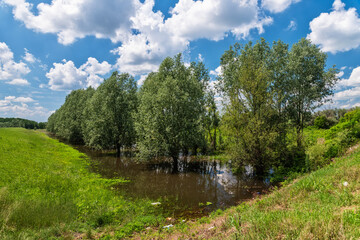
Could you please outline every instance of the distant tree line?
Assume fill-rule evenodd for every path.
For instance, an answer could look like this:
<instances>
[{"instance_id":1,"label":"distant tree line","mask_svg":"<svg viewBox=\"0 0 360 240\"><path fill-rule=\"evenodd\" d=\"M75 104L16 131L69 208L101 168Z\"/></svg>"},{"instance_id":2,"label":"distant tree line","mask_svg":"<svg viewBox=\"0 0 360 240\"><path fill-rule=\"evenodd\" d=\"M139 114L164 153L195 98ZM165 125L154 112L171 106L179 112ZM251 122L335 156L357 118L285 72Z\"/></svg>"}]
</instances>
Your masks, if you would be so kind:
<instances>
[{"instance_id":1,"label":"distant tree line","mask_svg":"<svg viewBox=\"0 0 360 240\"><path fill-rule=\"evenodd\" d=\"M39 123L35 121L19 118L0 118L0 128L3 127L19 127L29 129L45 129L46 127L46 123L44 122L39 122Z\"/></svg>"},{"instance_id":2,"label":"distant tree line","mask_svg":"<svg viewBox=\"0 0 360 240\"><path fill-rule=\"evenodd\" d=\"M173 159L176 167L179 154L195 154L199 151L206 152L215 150L221 141L239 169L251 163L257 173L261 175L272 166L294 167L305 160L302 133L307 122L311 121L313 111L324 103L333 93L333 87L337 80L336 74L338 70L334 68L326 69L326 54L308 40L302 39L291 47L280 41L270 44L262 39L254 44L250 42L245 45L236 44L223 54L221 61L222 72L218 77L217 91L223 96L223 109L220 115L215 102L216 90L209 88L209 73L202 62L186 64L182 61L180 54L172 58L168 57L161 64L157 72L150 73L139 90L134 79L130 74L115 72L96 89L91 88L72 91L66 98L65 102L48 120L47 129L62 138L98 149L115 149L119 155L122 148L135 147L139 150L139 158L146 160L160 156L167 156Z\"/></svg>"}]
</instances>

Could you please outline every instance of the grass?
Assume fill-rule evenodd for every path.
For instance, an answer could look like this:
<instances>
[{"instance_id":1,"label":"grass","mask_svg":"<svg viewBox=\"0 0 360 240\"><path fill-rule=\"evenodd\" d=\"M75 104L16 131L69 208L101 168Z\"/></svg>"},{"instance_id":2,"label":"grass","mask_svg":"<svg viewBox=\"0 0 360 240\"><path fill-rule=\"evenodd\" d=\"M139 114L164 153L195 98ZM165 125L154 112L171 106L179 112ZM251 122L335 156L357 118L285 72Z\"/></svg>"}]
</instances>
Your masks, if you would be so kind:
<instances>
[{"instance_id":1,"label":"grass","mask_svg":"<svg viewBox=\"0 0 360 240\"><path fill-rule=\"evenodd\" d=\"M72 239L76 237L89 238L123 238L143 229L148 226L157 226L164 221L160 211L152 206L148 200L127 201L122 196L116 195L110 190L113 184L127 184L123 179L108 180L88 171L88 162L85 155L66 145L48 137L43 133L36 131L17 128L8 129L0 128L0 239Z\"/></svg>"}]
</instances>

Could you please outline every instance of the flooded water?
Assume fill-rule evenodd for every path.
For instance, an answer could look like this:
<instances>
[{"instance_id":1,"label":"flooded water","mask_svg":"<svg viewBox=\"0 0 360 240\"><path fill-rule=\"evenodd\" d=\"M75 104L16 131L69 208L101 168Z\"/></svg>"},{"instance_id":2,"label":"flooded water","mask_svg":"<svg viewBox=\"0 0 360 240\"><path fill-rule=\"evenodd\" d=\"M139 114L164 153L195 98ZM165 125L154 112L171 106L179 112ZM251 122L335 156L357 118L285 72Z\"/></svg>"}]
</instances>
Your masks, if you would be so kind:
<instances>
[{"instance_id":1,"label":"flooded water","mask_svg":"<svg viewBox=\"0 0 360 240\"><path fill-rule=\"evenodd\" d=\"M90 150L83 147L76 147L82 152L86 153L91 159L91 167L94 172L98 173L107 178L116 178L121 177L131 181L115 187L115 190L118 191L128 198L134 199L139 198L147 198L154 202L160 202L160 206L171 215L175 217L199 217L217 209L223 209L240 203L245 200L251 199L267 191L270 186L269 182L257 179L253 177L249 168L247 172L241 175L236 175L232 173L230 164L223 164L210 158L192 157L179 158L178 171L174 174L172 161L166 161L147 163L137 163L133 157L129 156L121 156L120 158L104 153Z\"/></svg>"}]
</instances>

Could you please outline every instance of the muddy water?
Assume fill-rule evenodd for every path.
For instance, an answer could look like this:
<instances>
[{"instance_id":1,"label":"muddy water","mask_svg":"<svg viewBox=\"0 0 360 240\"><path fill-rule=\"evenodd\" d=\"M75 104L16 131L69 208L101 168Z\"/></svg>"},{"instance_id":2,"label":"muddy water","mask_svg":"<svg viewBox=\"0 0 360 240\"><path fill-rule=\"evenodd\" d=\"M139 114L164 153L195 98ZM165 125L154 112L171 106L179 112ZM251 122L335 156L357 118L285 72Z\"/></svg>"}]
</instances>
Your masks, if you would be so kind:
<instances>
[{"instance_id":1,"label":"muddy water","mask_svg":"<svg viewBox=\"0 0 360 240\"><path fill-rule=\"evenodd\" d=\"M169 213L169 215L176 217L199 217L217 209L223 209L227 207L235 205L245 200L251 199L267 191L270 186L269 182L260 180L252 176L251 169L248 168L246 173L239 175L232 174L230 164L222 164L218 161L209 158L193 157L184 157L179 160L178 167L178 171L174 174L172 161L163 160L150 163L136 163L134 156L121 156L120 158L104 153L94 151L81 147L76 147L81 151L85 153L90 157L92 170L107 178L114 178L121 177L130 180L130 182L115 187L115 190L132 199L141 198L147 198L154 202L161 202L159 206Z\"/></svg>"}]
</instances>

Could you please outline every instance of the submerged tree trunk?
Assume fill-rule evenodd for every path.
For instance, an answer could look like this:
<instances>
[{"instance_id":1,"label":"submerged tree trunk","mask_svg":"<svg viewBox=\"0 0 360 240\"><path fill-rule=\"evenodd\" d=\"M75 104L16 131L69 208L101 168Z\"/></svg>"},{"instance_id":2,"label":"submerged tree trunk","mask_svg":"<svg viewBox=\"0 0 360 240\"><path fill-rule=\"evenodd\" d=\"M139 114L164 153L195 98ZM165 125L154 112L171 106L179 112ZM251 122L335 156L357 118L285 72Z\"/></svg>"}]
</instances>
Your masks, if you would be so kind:
<instances>
[{"instance_id":1,"label":"submerged tree trunk","mask_svg":"<svg viewBox=\"0 0 360 240\"><path fill-rule=\"evenodd\" d=\"M178 156L174 156L172 157L173 159L173 166L172 173L178 173L179 172L178 165Z\"/></svg>"},{"instance_id":2,"label":"submerged tree trunk","mask_svg":"<svg viewBox=\"0 0 360 240\"><path fill-rule=\"evenodd\" d=\"M120 157L120 152L121 154L120 149L120 145L118 142L116 145L116 156L119 157Z\"/></svg>"}]
</instances>

